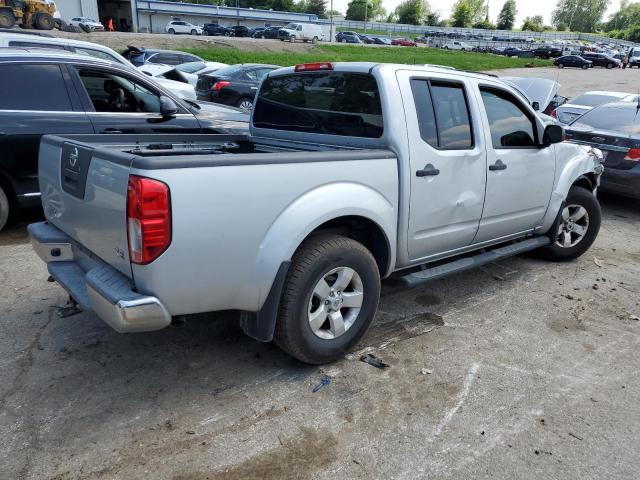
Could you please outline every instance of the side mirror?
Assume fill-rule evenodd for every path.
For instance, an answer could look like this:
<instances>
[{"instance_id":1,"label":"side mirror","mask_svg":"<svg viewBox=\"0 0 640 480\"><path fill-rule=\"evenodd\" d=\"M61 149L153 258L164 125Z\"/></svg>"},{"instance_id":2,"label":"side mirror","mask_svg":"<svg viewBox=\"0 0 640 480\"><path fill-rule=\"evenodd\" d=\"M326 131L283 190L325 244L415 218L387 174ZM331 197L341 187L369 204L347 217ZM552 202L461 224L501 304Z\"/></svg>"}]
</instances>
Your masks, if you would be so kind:
<instances>
[{"instance_id":1,"label":"side mirror","mask_svg":"<svg viewBox=\"0 0 640 480\"><path fill-rule=\"evenodd\" d=\"M545 129L543 137L543 146L546 147L552 144L559 143L564 140L564 130L562 126L556 125L548 125Z\"/></svg>"},{"instance_id":2,"label":"side mirror","mask_svg":"<svg viewBox=\"0 0 640 480\"><path fill-rule=\"evenodd\" d=\"M539 102L534 101L533 103L532 101L532 108L536 111L540 111L540 107Z\"/></svg>"},{"instance_id":3,"label":"side mirror","mask_svg":"<svg viewBox=\"0 0 640 480\"><path fill-rule=\"evenodd\" d=\"M178 107L174 101L170 97L164 96L160 96L160 113L163 118L172 117L176 115L179 111Z\"/></svg>"}]
</instances>

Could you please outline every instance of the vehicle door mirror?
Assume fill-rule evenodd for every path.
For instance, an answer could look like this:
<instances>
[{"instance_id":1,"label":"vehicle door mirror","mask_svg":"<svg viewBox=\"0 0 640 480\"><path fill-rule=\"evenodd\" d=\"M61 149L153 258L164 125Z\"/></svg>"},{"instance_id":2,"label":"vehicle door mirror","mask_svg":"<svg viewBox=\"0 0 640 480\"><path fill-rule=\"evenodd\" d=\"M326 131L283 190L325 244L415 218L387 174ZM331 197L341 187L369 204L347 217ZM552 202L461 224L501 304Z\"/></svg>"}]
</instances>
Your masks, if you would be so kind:
<instances>
[{"instance_id":1,"label":"vehicle door mirror","mask_svg":"<svg viewBox=\"0 0 640 480\"><path fill-rule=\"evenodd\" d=\"M553 124L547 126L544 131L543 140L543 146L547 147L553 144L562 142L564 139L564 128L558 125Z\"/></svg>"},{"instance_id":2,"label":"vehicle door mirror","mask_svg":"<svg viewBox=\"0 0 640 480\"><path fill-rule=\"evenodd\" d=\"M539 102L535 101L533 102L532 103L532 108L536 111L540 111L540 106Z\"/></svg>"},{"instance_id":3,"label":"vehicle door mirror","mask_svg":"<svg viewBox=\"0 0 640 480\"><path fill-rule=\"evenodd\" d=\"M162 95L164 96L160 96L160 113L163 118L173 117L178 113L179 109L175 102L169 97Z\"/></svg>"}]
</instances>

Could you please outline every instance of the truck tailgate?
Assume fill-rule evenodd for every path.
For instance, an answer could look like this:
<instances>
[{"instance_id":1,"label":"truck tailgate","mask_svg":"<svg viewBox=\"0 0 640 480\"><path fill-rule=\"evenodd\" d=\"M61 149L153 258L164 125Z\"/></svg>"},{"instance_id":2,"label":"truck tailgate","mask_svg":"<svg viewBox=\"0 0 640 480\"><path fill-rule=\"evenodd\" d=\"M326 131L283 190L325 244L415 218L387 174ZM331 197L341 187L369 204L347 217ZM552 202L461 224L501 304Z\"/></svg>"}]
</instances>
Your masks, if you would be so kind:
<instances>
[{"instance_id":1,"label":"truck tailgate","mask_svg":"<svg viewBox=\"0 0 640 480\"><path fill-rule=\"evenodd\" d=\"M39 179L44 211L47 220L68 235L80 245L131 279L132 274L129 259L126 218L126 208L128 181L132 155L116 150L97 150L86 144L55 136L44 136L41 142L39 157Z\"/></svg>"}]
</instances>

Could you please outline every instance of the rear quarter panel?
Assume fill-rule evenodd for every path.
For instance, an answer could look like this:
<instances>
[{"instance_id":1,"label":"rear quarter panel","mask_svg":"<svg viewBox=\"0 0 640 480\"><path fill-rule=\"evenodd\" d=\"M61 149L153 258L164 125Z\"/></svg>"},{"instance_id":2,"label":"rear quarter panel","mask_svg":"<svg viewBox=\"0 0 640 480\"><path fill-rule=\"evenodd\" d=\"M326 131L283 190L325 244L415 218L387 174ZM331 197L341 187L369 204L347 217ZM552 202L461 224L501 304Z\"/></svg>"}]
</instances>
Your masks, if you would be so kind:
<instances>
[{"instance_id":1,"label":"rear quarter panel","mask_svg":"<svg viewBox=\"0 0 640 480\"><path fill-rule=\"evenodd\" d=\"M141 292L155 295L163 301L172 315L231 309L257 311L265 300L281 262L289 260L307 235L324 222L341 216L356 215L371 219L381 227L390 242L392 259L390 265L395 262L398 190L397 160L392 158L332 161L328 152L327 161L233 166L219 166L131 172L165 181L171 188L172 220L172 244L162 256L149 265L132 265L136 287Z\"/></svg>"}]
</instances>

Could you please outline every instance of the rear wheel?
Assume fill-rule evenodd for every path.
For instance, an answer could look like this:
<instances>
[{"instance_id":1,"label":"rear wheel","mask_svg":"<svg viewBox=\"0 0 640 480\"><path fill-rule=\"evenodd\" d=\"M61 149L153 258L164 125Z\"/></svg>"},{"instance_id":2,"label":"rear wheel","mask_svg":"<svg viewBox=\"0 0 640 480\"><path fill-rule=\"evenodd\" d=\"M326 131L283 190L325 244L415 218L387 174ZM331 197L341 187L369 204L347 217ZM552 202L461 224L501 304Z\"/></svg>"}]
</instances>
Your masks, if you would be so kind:
<instances>
[{"instance_id":1,"label":"rear wheel","mask_svg":"<svg viewBox=\"0 0 640 480\"><path fill-rule=\"evenodd\" d=\"M312 40L312 43L315 44L318 42L318 37L316 37L314 36Z\"/></svg>"},{"instance_id":2,"label":"rear wheel","mask_svg":"<svg viewBox=\"0 0 640 480\"><path fill-rule=\"evenodd\" d=\"M614 66L614 64L612 63L608 63L606 66L607 69L612 69Z\"/></svg>"},{"instance_id":3,"label":"rear wheel","mask_svg":"<svg viewBox=\"0 0 640 480\"><path fill-rule=\"evenodd\" d=\"M194 29L192 29L190 33L192 35L197 35L197 31Z\"/></svg>"},{"instance_id":4,"label":"rear wheel","mask_svg":"<svg viewBox=\"0 0 640 480\"><path fill-rule=\"evenodd\" d=\"M168 31L169 34L174 35L176 33L174 29L172 28L171 27Z\"/></svg>"},{"instance_id":5,"label":"rear wheel","mask_svg":"<svg viewBox=\"0 0 640 480\"><path fill-rule=\"evenodd\" d=\"M558 65L558 69L559 67L560 69L564 68L564 64L563 63L559 63Z\"/></svg>"},{"instance_id":6,"label":"rear wheel","mask_svg":"<svg viewBox=\"0 0 640 480\"><path fill-rule=\"evenodd\" d=\"M0 10L0 28L13 28L16 22L15 18L13 14L10 10Z\"/></svg>"},{"instance_id":7,"label":"rear wheel","mask_svg":"<svg viewBox=\"0 0 640 480\"><path fill-rule=\"evenodd\" d=\"M11 209L10 208L11 206L7 196L4 189L0 185L0 232L4 228L8 221Z\"/></svg>"},{"instance_id":8,"label":"rear wheel","mask_svg":"<svg viewBox=\"0 0 640 480\"><path fill-rule=\"evenodd\" d=\"M360 243L349 238L335 235L319 235L304 242L294 256L287 277L281 300L274 338L277 345L295 358L310 364L321 364L339 359L353 347L366 331L375 314L380 294L380 278L377 265L371 253Z\"/></svg>"},{"instance_id":9,"label":"rear wheel","mask_svg":"<svg viewBox=\"0 0 640 480\"><path fill-rule=\"evenodd\" d=\"M583 69L588 69L589 67L589 65L588 64L584 64L580 67Z\"/></svg>"},{"instance_id":10,"label":"rear wheel","mask_svg":"<svg viewBox=\"0 0 640 480\"><path fill-rule=\"evenodd\" d=\"M40 12L35 15L34 20L34 25L36 29L43 30L49 30L53 29L55 23L51 14Z\"/></svg>"},{"instance_id":11,"label":"rear wheel","mask_svg":"<svg viewBox=\"0 0 640 480\"><path fill-rule=\"evenodd\" d=\"M247 98L242 98L237 102L237 107L241 109L246 111L250 111L253 107L253 103L251 99Z\"/></svg>"},{"instance_id":12,"label":"rear wheel","mask_svg":"<svg viewBox=\"0 0 640 480\"><path fill-rule=\"evenodd\" d=\"M558 223L555 232L549 232L553 243L543 249L543 254L549 259L557 261L566 261L574 259L580 256L588 250L595 240L599 231L601 220L601 209L597 199L593 193L581 187L572 187L569 192Z\"/></svg>"}]
</instances>

